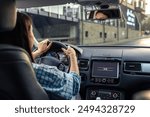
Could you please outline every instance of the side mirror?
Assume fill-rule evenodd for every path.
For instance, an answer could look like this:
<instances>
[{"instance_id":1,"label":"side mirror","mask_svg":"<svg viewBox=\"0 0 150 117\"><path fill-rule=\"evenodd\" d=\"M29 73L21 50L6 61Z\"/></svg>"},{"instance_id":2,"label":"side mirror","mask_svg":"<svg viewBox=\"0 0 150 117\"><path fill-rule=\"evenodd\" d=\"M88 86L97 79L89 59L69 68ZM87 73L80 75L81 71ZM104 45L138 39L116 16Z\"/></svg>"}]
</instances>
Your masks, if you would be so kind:
<instances>
[{"instance_id":1,"label":"side mirror","mask_svg":"<svg viewBox=\"0 0 150 117\"><path fill-rule=\"evenodd\" d=\"M112 9L103 9L97 10L87 11L86 14L86 19L91 20L102 20L113 19L117 19L121 18L121 13L119 8L114 8Z\"/></svg>"}]
</instances>

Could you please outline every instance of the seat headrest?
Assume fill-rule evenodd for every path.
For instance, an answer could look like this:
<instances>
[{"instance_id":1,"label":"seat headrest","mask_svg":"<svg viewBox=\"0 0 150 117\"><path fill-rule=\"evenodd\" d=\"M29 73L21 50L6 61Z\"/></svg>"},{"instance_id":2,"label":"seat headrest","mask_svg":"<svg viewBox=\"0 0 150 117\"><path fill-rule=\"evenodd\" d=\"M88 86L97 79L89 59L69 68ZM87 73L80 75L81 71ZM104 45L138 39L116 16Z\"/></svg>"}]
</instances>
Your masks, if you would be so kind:
<instances>
[{"instance_id":1,"label":"seat headrest","mask_svg":"<svg viewBox=\"0 0 150 117\"><path fill-rule=\"evenodd\" d=\"M0 32L8 31L12 30L15 26L16 22L16 0L0 0Z\"/></svg>"}]
</instances>

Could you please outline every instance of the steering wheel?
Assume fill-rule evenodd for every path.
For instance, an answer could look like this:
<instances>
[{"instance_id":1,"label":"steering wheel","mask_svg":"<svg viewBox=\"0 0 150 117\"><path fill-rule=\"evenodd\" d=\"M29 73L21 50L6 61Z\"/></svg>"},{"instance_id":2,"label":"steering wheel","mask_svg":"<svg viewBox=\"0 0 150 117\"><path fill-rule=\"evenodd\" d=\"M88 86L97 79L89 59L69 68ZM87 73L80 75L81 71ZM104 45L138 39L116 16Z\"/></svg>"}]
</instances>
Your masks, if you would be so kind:
<instances>
[{"instance_id":1,"label":"steering wheel","mask_svg":"<svg viewBox=\"0 0 150 117\"><path fill-rule=\"evenodd\" d=\"M45 53L42 55L40 57L37 63L42 64L42 63L47 65L54 66L55 66L60 70L64 72L68 72L70 67L70 61L68 57L66 56L62 50L62 48L67 49L68 47L64 44L62 42L54 41L53 40L51 48ZM62 53L61 54L67 62L60 60L60 57L58 53Z\"/></svg>"}]
</instances>

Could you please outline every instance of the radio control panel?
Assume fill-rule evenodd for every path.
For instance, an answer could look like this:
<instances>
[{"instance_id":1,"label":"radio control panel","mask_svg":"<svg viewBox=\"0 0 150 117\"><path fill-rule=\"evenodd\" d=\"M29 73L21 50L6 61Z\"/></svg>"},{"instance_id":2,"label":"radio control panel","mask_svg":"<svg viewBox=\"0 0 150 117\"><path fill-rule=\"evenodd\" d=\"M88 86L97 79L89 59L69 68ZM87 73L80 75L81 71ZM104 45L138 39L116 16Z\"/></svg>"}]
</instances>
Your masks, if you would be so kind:
<instances>
[{"instance_id":1,"label":"radio control panel","mask_svg":"<svg viewBox=\"0 0 150 117\"><path fill-rule=\"evenodd\" d=\"M110 60L106 59L94 59L93 61L92 59L91 66L91 73L90 82L94 83L105 84L115 84L119 83L120 77L120 62L119 60L109 59Z\"/></svg>"},{"instance_id":2,"label":"radio control panel","mask_svg":"<svg viewBox=\"0 0 150 117\"><path fill-rule=\"evenodd\" d=\"M86 99L89 100L119 100L123 99L123 94L119 91L108 90L104 89L105 90L101 89L87 89L86 95Z\"/></svg>"}]
</instances>

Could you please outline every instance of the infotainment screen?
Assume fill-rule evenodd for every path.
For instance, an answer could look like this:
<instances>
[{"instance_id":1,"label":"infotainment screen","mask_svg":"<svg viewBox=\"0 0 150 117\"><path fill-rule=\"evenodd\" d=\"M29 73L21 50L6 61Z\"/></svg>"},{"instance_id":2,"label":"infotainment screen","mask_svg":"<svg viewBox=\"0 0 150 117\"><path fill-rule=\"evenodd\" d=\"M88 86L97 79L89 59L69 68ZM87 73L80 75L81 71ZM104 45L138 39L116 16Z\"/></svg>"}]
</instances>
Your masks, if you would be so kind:
<instances>
[{"instance_id":1,"label":"infotainment screen","mask_svg":"<svg viewBox=\"0 0 150 117\"><path fill-rule=\"evenodd\" d=\"M118 78L119 76L119 63L118 62L104 61L93 61L92 66L92 77L103 78Z\"/></svg>"}]
</instances>

